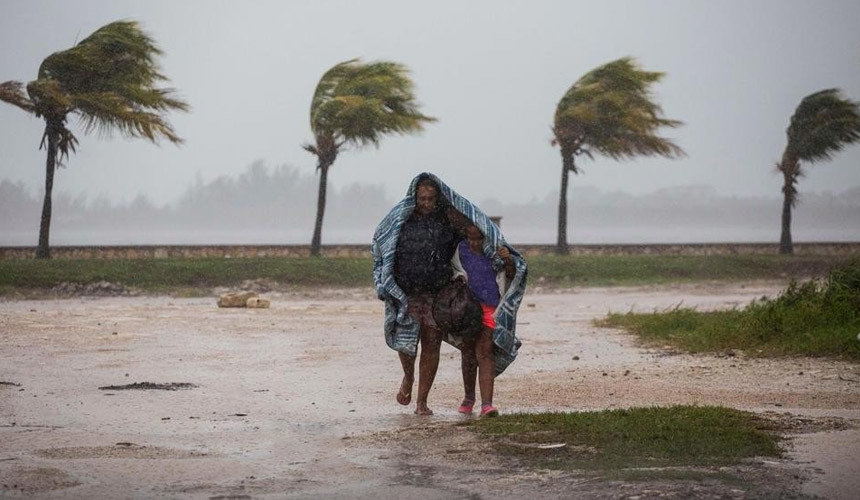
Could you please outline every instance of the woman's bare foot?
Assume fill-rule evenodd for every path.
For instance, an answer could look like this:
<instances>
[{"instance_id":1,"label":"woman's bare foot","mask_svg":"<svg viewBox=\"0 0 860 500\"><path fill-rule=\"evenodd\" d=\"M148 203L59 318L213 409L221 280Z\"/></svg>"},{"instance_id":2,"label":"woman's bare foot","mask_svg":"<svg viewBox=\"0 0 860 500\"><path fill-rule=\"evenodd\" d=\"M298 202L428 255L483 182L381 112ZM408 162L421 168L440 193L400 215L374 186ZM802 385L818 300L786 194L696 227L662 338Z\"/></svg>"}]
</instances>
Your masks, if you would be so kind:
<instances>
[{"instance_id":1,"label":"woman's bare foot","mask_svg":"<svg viewBox=\"0 0 860 500\"><path fill-rule=\"evenodd\" d=\"M414 412L416 415L420 415L425 416L433 415L433 411L425 404L416 403L416 408Z\"/></svg>"},{"instance_id":2,"label":"woman's bare foot","mask_svg":"<svg viewBox=\"0 0 860 500\"><path fill-rule=\"evenodd\" d=\"M396 395L396 399L398 403L404 406L409 405L411 401L411 393L413 384L413 380L408 378L409 377L404 376L400 387Z\"/></svg>"}]
</instances>

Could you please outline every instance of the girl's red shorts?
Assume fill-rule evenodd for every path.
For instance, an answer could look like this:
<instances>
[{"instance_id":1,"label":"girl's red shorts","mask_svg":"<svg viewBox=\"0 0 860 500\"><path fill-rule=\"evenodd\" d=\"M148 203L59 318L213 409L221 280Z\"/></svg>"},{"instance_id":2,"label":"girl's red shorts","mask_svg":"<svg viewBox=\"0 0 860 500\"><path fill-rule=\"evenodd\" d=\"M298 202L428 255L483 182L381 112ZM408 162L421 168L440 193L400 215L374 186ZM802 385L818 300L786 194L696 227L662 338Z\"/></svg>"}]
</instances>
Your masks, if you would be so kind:
<instances>
[{"instance_id":1,"label":"girl's red shorts","mask_svg":"<svg viewBox=\"0 0 860 500\"><path fill-rule=\"evenodd\" d=\"M495 329L495 322L493 316L496 308L481 302L480 306L481 306L483 312L482 325L487 327L491 329Z\"/></svg>"}]
</instances>

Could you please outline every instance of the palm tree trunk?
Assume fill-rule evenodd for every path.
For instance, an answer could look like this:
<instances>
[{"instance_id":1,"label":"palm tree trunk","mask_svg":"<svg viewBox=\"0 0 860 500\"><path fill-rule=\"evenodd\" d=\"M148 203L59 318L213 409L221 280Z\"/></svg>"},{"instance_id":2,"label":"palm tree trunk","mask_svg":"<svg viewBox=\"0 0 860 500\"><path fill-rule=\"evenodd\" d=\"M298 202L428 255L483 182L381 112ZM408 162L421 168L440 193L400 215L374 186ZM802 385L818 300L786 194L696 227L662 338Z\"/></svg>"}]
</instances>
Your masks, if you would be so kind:
<instances>
[{"instance_id":1,"label":"palm tree trunk","mask_svg":"<svg viewBox=\"0 0 860 500\"><path fill-rule=\"evenodd\" d=\"M47 140L47 156L46 167L45 190L40 226L38 245L36 255L36 259L51 259L49 241L50 228L52 213L52 192L54 175L56 168L56 163L59 138L58 134L54 131L52 126L48 125L46 130Z\"/></svg>"},{"instance_id":2,"label":"palm tree trunk","mask_svg":"<svg viewBox=\"0 0 860 500\"><path fill-rule=\"evenodd\" d=\"M321 158L318 163L318 167L320 171L320 181L318 193L318 201L316 218L314 232L311 244L311 256L319 256L321 247L321 233L324 214L326 201L327 181L327 176L328 170L332 163L324 160Z\"/></svg>"},{"instance_id":3,"label":"palm tree trunk","mask_svg":"<svg viewBox=\"0 0 860 500\"><path fill-rule=\"evenodd\" d=\"M783 170L784 180L784 185L782 189L784 196L782 215L782 226L779 251L780 254L793 254L793 248L790 225L791 225L791 211L794 204L796 191L794 185L796 181L796 177L789 172Z\"/></svg>"},{"instance_id":4,"label":"palm tree trunk","mask_svg":"<svg viewBox=\"0 0 860 500\"><path fill-rule=\"evenodd\" d=\"M569 172L573 169L574 163L573 154L562 150L563 164L560 191L559 211L558 216L558 236L557 240L556 253L560 255L565 255L569 253L569 249L567 241L567 195Z\"/></svg>"}]
</instances>

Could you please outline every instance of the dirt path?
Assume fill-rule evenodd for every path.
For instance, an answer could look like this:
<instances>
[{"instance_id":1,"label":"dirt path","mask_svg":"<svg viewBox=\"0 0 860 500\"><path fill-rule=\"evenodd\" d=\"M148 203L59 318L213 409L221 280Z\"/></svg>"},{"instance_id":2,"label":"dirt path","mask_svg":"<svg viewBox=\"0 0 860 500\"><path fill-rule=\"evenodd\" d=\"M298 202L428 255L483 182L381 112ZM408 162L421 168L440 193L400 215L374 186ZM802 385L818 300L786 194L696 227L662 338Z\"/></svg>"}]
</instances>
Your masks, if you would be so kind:
<instances>
[{"instance_id":1,"label":"dirt path","mask_svg":"<svg viewBox=\"0 0 860 500\"><path fill-rule=\"evenodd\" d=\"M547 497L568 497L575 491L587 496L651 495L640 486L617 482L599 487L580 477L506 470L503 463L458 463L451 439L460 447L475 445L458 432L439 441L425 440L429 451L371 436L378 431L419 430L433 436L435 424L460 420L455 410L461 393L458 352L444 345L439 375L429 402L436 416L419 418L393 401L401 373L396 354L385 346L381 333L382 305L365 290L335 290L311 295L273 294L271 310L217 309L214 299L139 297L0 302L0 383L0 419L0 497L219 497L365 497L468 498L506 490L503 498L529 492ZM778 291L778 285L754 284L743 286L690 286L671 288L616 288L528 294L521 309L519 332L524 344L519 358L497 382L497 403L504 411L575 410L676 403L720 404L760 412L790 413L793 418L860 420L860 366L846 363L804 359L774 361L749 358L681 355L640 347L625 333L591 327L590 320L607 312L670 307L681 302L702 308L725 307ZM860 449L859 431L837 424L834 429L796 437L792 465L786 460L772 466L808 492L838 498L859 489ZM181 390L102 390L98 388L146 382L196 384ZM740 485L727 496L755 495L755 487Z\"/></svg>"}]
</instances>

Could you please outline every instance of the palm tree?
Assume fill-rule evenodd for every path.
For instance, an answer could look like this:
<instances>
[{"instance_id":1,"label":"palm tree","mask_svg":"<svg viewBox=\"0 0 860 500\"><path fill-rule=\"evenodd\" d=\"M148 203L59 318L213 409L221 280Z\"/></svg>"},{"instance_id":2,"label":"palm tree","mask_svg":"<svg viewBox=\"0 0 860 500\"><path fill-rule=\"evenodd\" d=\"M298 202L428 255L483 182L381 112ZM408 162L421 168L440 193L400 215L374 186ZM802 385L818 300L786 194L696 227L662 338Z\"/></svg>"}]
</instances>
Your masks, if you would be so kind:
<instances>
[{"instance_id":1,"label":"palm tree","mask_svg":"<svg viewBox=\"0 0 860 500\"><path fill-rule=\"evenodd\" d=\"M173 143L182 142L162 114L170 109L187 110L188 104L171 96L174 90L154 87L157 82L168 80L161 74L155 59L161 52L150 37L134 21L119 21L103 26L73 47L50 55L40 64L37 79L26 84L26 96L21 82L10 81L0 84L0 100L14 105L44 120L46 124L40 147L47 150L45 193L36 258L50 258L49 235L52 211L51 200L55 168L75 150L78 140L67 126L69 114L78 115L87 134L95 130L107 135L115 130L127 137L141 137L153 142L163 137Z\"/></svg>"},{"instance_id":2,"label":"palm tree","mask_svg":"<svg viewBox=\"0 0 860 500\"><path fill-rule=\"evenodd\" d=\"M559 145L562 158L562 169L556 253L568 254L567 235L567 188L569 172L576 174L582 172L575 164L575 157L583 154L593 159L595 153L617 160L656 155L672 158L684 155L684 151L670 140L654 135L659 127L678 127L682 122L663 118L662 108L655 103L650 92L651 85L663 78L663 73L642 71L633 58L625 57L599 67L587 73L571 86L559 102L554 116L552 145Z\"/></svg>"},{"instance_id":3,"label":"palm tree","mask_svg":"<svg viewBox=\"0 0 860 500\"><path fill-rule=\"evenodd\" d=\"M777 169L783 174L784 182L782 190L784 194L780 248L780 254L793 254L793 249L790 229L791 219L791 210L797 202L797 193L796 184L799 178L805 174L800 162L812 163L822 160L830 160L835 153L842 150L845 146L860 141L860 108L858 104L840 96L840 89L825 89L805 97L798 106L787 129L787 144L781 160L777 165Z\"/></svg>"},{"instance_id":4,"label":"palm tree","mask_svg":"<svg viewBox=\"0 0 860 500\"><path fill-rule=\"evenodd\" d=\"M400 134L422 132L424 123L436 121L434 118L420 114L407 68L401 64L385 61L364 64L358 59L352 59L335 65L322 76L315 90L310 111L310 124L315 140L313 144L304 144L304 149L317 156L317 168L320 172L320 179L317 212L311 248L311 255L318 256L320 251L322 224L325 206L328 171L345 145L350 144L359 147L371 144L378 147L383 135L395 133Z\"/></svg>"}]
</instances>

